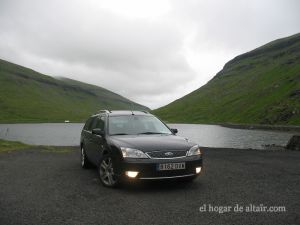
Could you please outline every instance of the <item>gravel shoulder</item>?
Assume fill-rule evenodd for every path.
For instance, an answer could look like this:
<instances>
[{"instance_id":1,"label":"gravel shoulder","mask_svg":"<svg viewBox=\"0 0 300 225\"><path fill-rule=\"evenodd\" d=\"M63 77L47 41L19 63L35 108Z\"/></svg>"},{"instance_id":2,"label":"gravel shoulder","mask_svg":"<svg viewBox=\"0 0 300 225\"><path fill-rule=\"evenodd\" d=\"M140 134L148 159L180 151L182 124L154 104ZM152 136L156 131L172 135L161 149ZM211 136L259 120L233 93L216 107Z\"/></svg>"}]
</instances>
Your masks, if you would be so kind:
<instances>
[{"instance_id":1,"label":"gravel shoulder","mask_svg":"<svg viewBox=\"0 0 300 225\"><path fill-rule=\"evenodd\" d=\"M150 182L124 185L117 189L111 189L101 186L96 170L82 170L79 161L79 149L74 147L64 148L51 148L45 149L41 146L7 153L0 153L0 224L6 225L29 224L102 224L213 224L274 224L279 225L300 224L300 152L290 151L266 151L204 148L204 169L202 175L192 183L172 182ZM285 212L233 212L236 205L242 206L244 210L251 204L258 206L285 206ZM211 207L232 207L230 212L210 212ZM203 212L198 211L202 205Z\"/></svg>"}]
</instances>

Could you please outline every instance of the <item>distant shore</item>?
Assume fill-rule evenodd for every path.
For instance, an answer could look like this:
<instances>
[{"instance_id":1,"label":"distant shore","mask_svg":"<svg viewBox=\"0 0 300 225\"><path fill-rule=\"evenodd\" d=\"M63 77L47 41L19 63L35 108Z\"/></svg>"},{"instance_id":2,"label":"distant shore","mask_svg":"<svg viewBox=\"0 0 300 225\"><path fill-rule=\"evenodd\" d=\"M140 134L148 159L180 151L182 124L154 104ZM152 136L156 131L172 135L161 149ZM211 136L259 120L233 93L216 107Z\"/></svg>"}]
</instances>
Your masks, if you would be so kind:
<instances>
[{"instance_id":1,"label":"distant shore","mask_svg":"<svg viewBox=\"0 0 300 225\"><path fill-rule=\"evenodd\" d=\"M247 129L252 130L250 129L257 130L269 130L275 131L294 132L299 132L300 134L300 126L284 125L273 125L255 124L237 124L226 123L222 124L215 124L221 126L236 129Z\"/></svg>"},{"instance_id":2,"label":"distant shore","mask_svg":"<svg viewBox=\"0 0 300 225\"><path fill-rule=\"evenodd\" d=\"M286 131L295 132L299 132L300 134L300 126L292 125L277 125L257 124L243 124L223 123L188 123L174 122L170 122L164 121L168 124L193 124L198 125L196 124L203 125L217 125L229 128L237 129L262 130ZM54 123L58 123L62 124L64 123L68 124L69 123L76 123L76 124L80 123L84 123L86 121L71 121L67 122L61 121L34 121L26 120L24 121L0 121L0 124L41 124Z\"/></svg>"}]
</instances>

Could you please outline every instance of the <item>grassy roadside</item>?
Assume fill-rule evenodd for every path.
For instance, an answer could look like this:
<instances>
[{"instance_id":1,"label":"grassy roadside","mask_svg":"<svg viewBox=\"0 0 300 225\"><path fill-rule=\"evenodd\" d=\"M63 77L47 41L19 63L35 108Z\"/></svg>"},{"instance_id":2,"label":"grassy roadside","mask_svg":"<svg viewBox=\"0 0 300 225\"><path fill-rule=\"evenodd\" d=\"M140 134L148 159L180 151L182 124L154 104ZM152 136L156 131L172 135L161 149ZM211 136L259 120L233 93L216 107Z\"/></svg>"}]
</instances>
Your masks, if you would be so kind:
<instances>
[{"instance_id":1,"label":"grassy roadside","mask_svg":"<svg viewBox=\"0 0 300 225\"><path fill-rule=\"evenodd\" d=\"M25 149L31 147L31 145L28 145L21 142L12 141L8 141L0 139L0 153L3 152L8 152L16 150Z\"/></svg>"},{"instance_id":2,"label":"grassy roadside","mask_svg":"<svg viewBox=\"0 0 300 225\"><path fill-rule=\"evenodd\" d=\"M21 142L13 141L9 141L0 139L0 153L9 152L18 150L22 150L33 149L38 150L42 152L51 152L64 153L73 151L78 148L75 147L63 146L49 146L35 145L31 145L25 144Z\"/></svg>"}]
</instances>

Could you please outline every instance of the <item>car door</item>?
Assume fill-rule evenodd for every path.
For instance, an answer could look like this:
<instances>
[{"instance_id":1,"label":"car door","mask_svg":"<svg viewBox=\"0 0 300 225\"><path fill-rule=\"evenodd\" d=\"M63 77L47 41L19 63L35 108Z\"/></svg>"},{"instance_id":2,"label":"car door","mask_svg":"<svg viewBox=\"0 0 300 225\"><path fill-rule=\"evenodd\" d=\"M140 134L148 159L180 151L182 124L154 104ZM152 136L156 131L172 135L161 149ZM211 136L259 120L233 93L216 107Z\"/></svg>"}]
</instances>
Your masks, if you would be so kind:
<instances>
[{"instance_id":1,"label":"car door","mask_svg":"<svg viewBox=\"0 0 300 225\"><path fill-rule=\"evenodd\" d=\"M93 138L92 131L93 127L96 127L97 119L97 117L90 117L91 121L88 121L89 123L85 130L84 131L84 141L85 151L87 156L90 161L93 161L92 147L92 136Z\"/></svg>"},{"instance_id":2,"label":"car door","mask_svg":"<svg viewBox=\"0 0 300 225\"><path fill-rule=\"evenodd\" d=\"M94 163L97 165L98 165L102 156L103 148L104 150L105 139L104 137L100 135L92 134L91 141L91 145L90 149L93 162ZM99 116L101 117L97 117L93 127L92 128L92 129L97 128L103 130L101 131L105 131L105 116Z\"/></svg>"}]
</instances>

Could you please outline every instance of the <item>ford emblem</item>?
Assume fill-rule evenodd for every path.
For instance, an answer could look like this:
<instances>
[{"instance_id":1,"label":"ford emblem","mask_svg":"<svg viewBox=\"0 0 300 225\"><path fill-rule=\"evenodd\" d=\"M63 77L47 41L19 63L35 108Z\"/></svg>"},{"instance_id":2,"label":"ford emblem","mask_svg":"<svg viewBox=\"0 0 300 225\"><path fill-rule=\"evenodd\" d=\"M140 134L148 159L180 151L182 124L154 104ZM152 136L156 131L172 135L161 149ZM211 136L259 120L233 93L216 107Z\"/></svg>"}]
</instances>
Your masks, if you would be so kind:
<instances>
[{"instance_id":1,"label":"ford emblem","mask_svg":"<svg viewBox=\"0 0 300 225\"><path fill-rule=\"evenodd\" d=\"M163 154L165 154L165 156L172 156L174 154L171 152L167 152Z\"/></svg>"}]
</instances>

